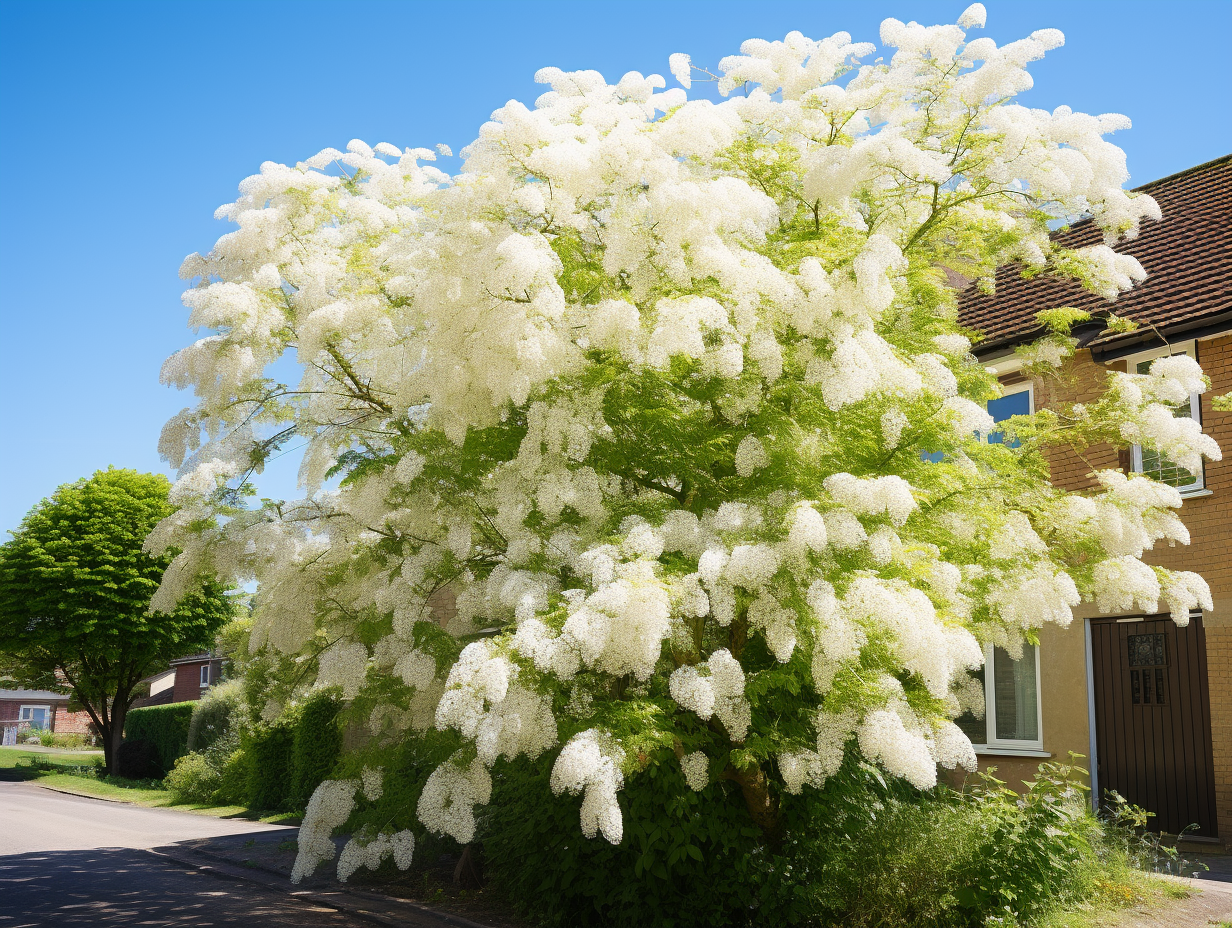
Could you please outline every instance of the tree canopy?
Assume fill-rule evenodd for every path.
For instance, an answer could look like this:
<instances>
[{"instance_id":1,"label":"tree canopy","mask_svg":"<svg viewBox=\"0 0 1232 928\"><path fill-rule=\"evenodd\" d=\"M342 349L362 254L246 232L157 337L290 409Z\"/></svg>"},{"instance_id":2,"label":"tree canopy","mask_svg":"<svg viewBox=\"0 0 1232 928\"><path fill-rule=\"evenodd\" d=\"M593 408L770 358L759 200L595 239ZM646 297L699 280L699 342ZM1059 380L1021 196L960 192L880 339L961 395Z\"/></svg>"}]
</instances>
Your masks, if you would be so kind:
<instances>
[{"instance_id":1,"label":"tree canopy","mask_svg":"<svg viewBox=\"0 0 1232 928\"><path fill-rule=\"evenodd\" d=\"M167 666L167 661L210 646L214 633L232 611L221 586L208 582L169 613L152 613L149 605L172 555L151 556L142 549L149 531L175 511L168 499L170 483L164 476L113 468L64 486L29 512L11 539L0 548L0 652L5 655L6 673L20 684L62 690L69 687L101 733L108 766L112 765L123 730L124 717L142 678Z\"/></svg>"},{"instance_id":2,"label":"tree canopy","mask_svg":"<svg viewBox=\"0 0 1232 928\"><path fill-rule=\"evenodd\" d=\"M989 287L999 265L1074 278L1111 300L1146 274L1114 245L1160 214L1151 197L1125 191L1125 155L1102 136L1129 124L1123 117L1026 108L1013 98L1032 83L1025 66L1064 42L1051 28L1004 46L966 34L985 20L978 3L956 25L882 24L888 62L848 35L748 42L713 73L676 54L669 64L681 87L631 71L612 86L597 72L544 68L536 78L550 87L531 108L513 100L491 115L453 176L432 165L436 152L355 141L292 166L266 163L218 213L238 227L182 266L191 324L209 332L166 362L165 381L195 388L198 402L166 425L161 450L182 472L173 497L184 506L156 530L151 545L181 548L156 601L169 609L204 575L259 581L252 642L297 664L294 679L268 690L270 712L311 685L339 686L373 739L359 750L365 776L323 784L307 813L297 875L334 854L328 831L379 794L383 745L431 734L451 749L414 801L414 823L392 834L357 836L345 860L405 858L422 828L469 842L497 760L555 752L552 789L581 797L581 831L622 841L621 786L651 762L680 762L692 788L730 780L765 834L775 834L779 796L822 785L849 751L925 789L942 766L974 765L972 745L952 720L984 702L974 675L990 642L1017 653L1045 622L1067 623L1082 599L1111 610L1166 601L1179 623L1211 599L1201 577L1147 566L1139 557L1157 541L1187 542L1175 488L1105 470L1090 493L1068 494L1049 483L1048 450L1135 441L1193 469L1219 448L1167 405L1208 384L1191 358L1160 359L1146 375L1112 373L1098 401L1043 410L994 426L984 404L1000 392L956 322L955 274ZM303 444L304 500L245 505L247 477L292 441ZM1054 331L1023 353L1029 370L1055 371L1074 349L1071 312L1044 317ZM1103 244L1066 250L1049 233L1086 217L1104 229ZM303 365L299 384L277 381L272 364L287 355ZM716 80L722 103L688 95L697 80ZM454 616L430 606L452 594Z\"/></svg>"}]
</instances>

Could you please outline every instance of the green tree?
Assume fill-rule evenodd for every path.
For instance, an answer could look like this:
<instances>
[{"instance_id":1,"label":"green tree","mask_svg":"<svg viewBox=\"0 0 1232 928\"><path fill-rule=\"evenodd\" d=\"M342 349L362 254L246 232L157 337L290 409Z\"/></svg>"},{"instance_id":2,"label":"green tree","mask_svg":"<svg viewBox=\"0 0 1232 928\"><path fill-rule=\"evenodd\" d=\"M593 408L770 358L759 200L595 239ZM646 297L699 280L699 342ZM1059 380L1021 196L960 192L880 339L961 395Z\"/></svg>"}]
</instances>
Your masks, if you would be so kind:
<instances>
[{"instance_id":1,"label":"green tree","mask_svg":"<svg viewBox=\"0 0 1232 928\"><path fill-rule=\"evenodd\" d=\"M0 657L8 677L21 685L70 691L94 722L102 738L108 769L114 774L126 713L138 694L138 682L173 658L210 645L216 632L233 610L223 588L210 582L170 613L150 613L150 601L172 556L151 557L142 548L150 529L176 509L169 500L169 483L163 476L110 467L87 480L65 485L30 511L10 541L0 547Z\"/></svg>"}]
</instances>

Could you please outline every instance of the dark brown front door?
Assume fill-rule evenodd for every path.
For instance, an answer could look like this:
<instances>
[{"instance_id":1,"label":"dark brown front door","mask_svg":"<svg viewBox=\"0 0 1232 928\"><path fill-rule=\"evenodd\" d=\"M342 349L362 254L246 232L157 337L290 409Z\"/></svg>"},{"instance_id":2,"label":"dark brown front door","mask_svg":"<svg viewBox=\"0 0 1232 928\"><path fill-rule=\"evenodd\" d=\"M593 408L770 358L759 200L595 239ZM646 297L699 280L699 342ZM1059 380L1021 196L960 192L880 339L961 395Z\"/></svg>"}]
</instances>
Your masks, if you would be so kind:
<instances>
[{"instance_id":1,"label":"dark brown front door","mask_svg":"<svg viewBox=\"0 0 1232 928\"><path fill-rule=\"evenodd\" d=\"M1156 814L1150 828L1175 835L1191 824L1190 834L1217 837L1205 638L1200 614L1193 616L1187 628L1178 628L1168 616L1153 616L1142 620L1094 619L1091 624L1098 787L1101 794L1113 789L1132 803Z\"/></svg>"}]
</instances>

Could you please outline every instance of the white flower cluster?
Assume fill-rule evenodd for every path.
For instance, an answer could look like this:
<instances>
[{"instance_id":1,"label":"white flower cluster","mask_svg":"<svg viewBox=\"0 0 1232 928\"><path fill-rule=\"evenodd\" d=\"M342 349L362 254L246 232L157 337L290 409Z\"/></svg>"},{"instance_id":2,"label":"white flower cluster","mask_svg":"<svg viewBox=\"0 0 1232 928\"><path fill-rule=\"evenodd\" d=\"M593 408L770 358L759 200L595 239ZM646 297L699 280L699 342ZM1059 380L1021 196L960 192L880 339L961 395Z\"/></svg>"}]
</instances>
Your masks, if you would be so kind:
<instances>
[{"instance_id":1,"label":"white flower cluster","mask_svg":"<svg viewBox=\"0 0 1232 928\"><path fill-rule=\"evenodd\" d=\"M415 844L414 833L408 829L391 834L382 833L373 836L366 827L348 841L339 857L337 867L337 877L340 882L346 882L353 873L363 866L371 870L377 870L384 859L392 856L399 870L407 870L412 862Z\"/></svg>"},{"instance_id":2,"label":"white flower cluster","mask_svg":"<svg viewBox=\"0 0 1232 928\"><path fill-rule=\"evenodd\" d=\"M620 749L605 743L607 739L597 730L589 729L571 738L560 752L553 767L550 782L553 793L584 794L580 817L583 835L594 838L599 832L612 844L619 844L623 836L623 818L616 796L624 782L620 766L624 754Z\"/></svg>"},{"instance_id":3,"label":"white flower cluster","mask_svg":"<svg viewBox=\"0 0 1232 928\"><path fill-rule=\"evenodd\" d=\"M479 805L486 805L491 796L491 777L482 761L477 757L464 767L456 759L452 758L435 769L426 782L421 793L416 812L418 819L431 831L453 837L459 844L467 844L473 839L476 826L474 808Z\"/></svg>"},{"instance_id":4,"label":"white flower cluster","mask_svg":"<svg viewBox=\"0 0 1232 928\"><path fill-rule=\"evenodd\" d=\"M734 742L744 742L751 722L751 707L745 695L745 676L743 668L726 648L714 652L701 667L686 664L676 669L668 680L672 698L683 708L695 714L703 720L708 720L713 716L718 718Z\"/></svg>"},{"instance_id":5,"label":"white flower cluster","mask_svg":"<svg viewBox=\"0 0 1232 928\"><path fill-rule=\"evenodd\" d=\"M334 859L336 851L332 838L333 831L345 823L355 806L354 796L361 783L355 780L325 780L317 787L309 801L298 835L298 851L291 875L291 882L299 883L303 878L312 874L320 863Z\"/></svg>"},{"instance_id":6,"label":"white flower cluster","mask_svg":"<svg viewBox=\"0 0 1232 928\"><path fill-rule=\"evenodd\" d=\"M681 766L686 782L690 789L701 792L709 785L709 759L702 750L683 755L680 759Z\"/></svg>"}]
</instances>

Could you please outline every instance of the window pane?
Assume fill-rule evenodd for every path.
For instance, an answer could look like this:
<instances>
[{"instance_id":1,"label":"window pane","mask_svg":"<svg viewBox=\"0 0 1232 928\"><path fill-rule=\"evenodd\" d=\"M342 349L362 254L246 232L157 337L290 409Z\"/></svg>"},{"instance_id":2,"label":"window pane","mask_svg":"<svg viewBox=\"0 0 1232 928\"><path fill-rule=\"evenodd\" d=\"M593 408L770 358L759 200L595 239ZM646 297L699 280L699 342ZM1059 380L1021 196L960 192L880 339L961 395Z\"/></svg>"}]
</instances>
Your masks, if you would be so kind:
<instances>
[{"instance_id":1,"label":"window pane","mask_svg":"<svg viewBox=\"0 0 1232 928\"><path fill-rule=\"evenodd\" d=\"M1198 483L1195 475L1173 463L1164 456L1154 451L1141 448L1141 472L1160 482L1176 487L1185 487ZM1172 407L1174 417L1195 418L1192 398ZM1147 374L1154 359L1137 362L1135 369L1138 374Z\"/></svg>"},{"instance_id":2,"label":"window pane","mask_svg":"<svg viewBox=\"0 0 1232 928\"><path fill-rule=\"evenodd\" d=\"M999 647L994 649L994 691L997 740L1039 741L1038 716L1038 697L1036 685L1036 650L1033 645L1024 644L1022 660L1013 660L1005 650Z\"/></svg>"},{"instance_id":3,"label":"window pane","mask_svg":"<svg viewBox=\"0 0 1232 928\"><path fill-rule=\"evenodd\" d=\"M969 709L955 720L957 725L967 736L973 744L987 744L988 738L986 716L977 719ZM972 676L978 679L980 688L984 689L984 668L980 667Z\"/></svg>"},{"instance_id":4,"label":"window pane","mask_svg":"<svg viewBox=\"0 0 1232 928\"><path fill-rule=\"evenodd\" d=\"M48 727L49 719L49 710L44 707L26 707L21 710L20 716L20 720L29 721L31 728L44 729Z\"/></svg>"},{"instance_id":5,"label":"window pane","mask_svg":"<svg viewBox=\"0 0 1232 928\"><path fill-rule=\"evenodd\" d=\"M1030 391L1021 391L997 399L991 400L987 403L987 410L996 422L1003 421L1015 415L1026 415L1031 414ZM1003 432L991 432L988 437L988 443L1003 443ZM1009 447L1018 447L1021 442L1015 441L1007 443Z\"/></svg>"}]
</instances>

